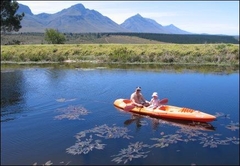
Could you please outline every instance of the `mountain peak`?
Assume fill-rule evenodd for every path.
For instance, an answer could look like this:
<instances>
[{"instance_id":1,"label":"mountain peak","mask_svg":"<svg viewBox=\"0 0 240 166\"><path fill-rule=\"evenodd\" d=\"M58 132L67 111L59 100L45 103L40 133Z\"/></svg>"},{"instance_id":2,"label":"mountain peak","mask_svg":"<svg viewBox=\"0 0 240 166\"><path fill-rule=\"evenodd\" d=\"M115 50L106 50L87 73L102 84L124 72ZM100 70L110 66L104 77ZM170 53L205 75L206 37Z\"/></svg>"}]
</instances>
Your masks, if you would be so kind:
<instances>
[{"instance_id":1,"label":"mountain peak","mask_svg":"<svg viewBox=\"0 0 240 166\"><path fill-rule=\"evenodd\" d=\"M134 16L132 17L143 17L138 13Z\"/></svg>"},{"instance_id":2,"label":"mountain peak","mask_svg":"<svg viewBox=\"0 0 240 166\"><path fill-rule=\"evenodd\" d=\"M81 15L87 12L88 8L87 10L81 3L73 5L71 7L64 9L61 11L57 13L57 14L61 13L59 14L66 15L73 15L71 16L76 15L74 16L78 15Z\"/></svg>"},{"instance_id":3,"label":"mountain peak","mask_svg":"<svg viewBox=\"0 0 240 166\"><path fill-rule=\"evenodd\" d=\"M137 15L132 16L126 20L125 19L125 23L126 21L128 22L131 21L129 22L134 21L144 21L145 19L139 14L135 14Z\"/></svg>"},{"instance_id":4,"label":"mountain peak","mask_svg":"<svg viewBox=\"0 0 240 166\"><path fill-rule=\"evenodd\" d=\"M175 25L171 24L169 25L165 26L167 27L177 27Z\"/></svg>"},{"instance_id":5,"label":"mountain peak","mask_svg":"<svg viewBox=\"0 0 240 166\"><path fill-rule=\"evenodd\" d=\"M73 14L76 13L74 14L79 13L85 13L87 9L81 4L80 3L78 4L73 5L67 9L62 10L64 11L68 11L68 12Z\"/></svg>"},{"instance_id":6,"label":"mountain peak","mask_svg":"<svg viewBox=\"0 0 240 166\"><path fill-rule=\"evenodd\" d=\"M169 31L174 32L174 34L191 34L189 32L179 29L179 28L172 24L168 25L164 27Z\"/></svg>"},{"instance_id":7,"label":"mountain peak","mask_svg":"<svg viewBox=\"0 0 240 166\"><path fill-rule=\"evenodd\" d=\"M74 9L82 11L87 9L80 3L75 5L74 5L70 7L70 9Z\"/></svg>"},{"instance_id":8,"label":"mountain peak","mask_svg":"<svg viewBox=\"0 0 240 166\"><path fill-rule=\"evenodd\" d=\"M33 15L33 14L29 7L25 5L19 3L19 7L17 11L17 14L25 13L26 14Z\"/></svg>"},{"instance_id":9,"label":"mountain peak","mask_svg":"<svg viewBox=\"0 0 240 166\"><path fill-rule=\"evenodd\" d=\"M154 20L147 18L142 17L140 14L136 14L138 15L133 16L126 20L121 25L123 28L128 29L133 32L144 33L168 33L170 32L166 31L163 26L159 24Z\"/></svg>"}]
</instances>

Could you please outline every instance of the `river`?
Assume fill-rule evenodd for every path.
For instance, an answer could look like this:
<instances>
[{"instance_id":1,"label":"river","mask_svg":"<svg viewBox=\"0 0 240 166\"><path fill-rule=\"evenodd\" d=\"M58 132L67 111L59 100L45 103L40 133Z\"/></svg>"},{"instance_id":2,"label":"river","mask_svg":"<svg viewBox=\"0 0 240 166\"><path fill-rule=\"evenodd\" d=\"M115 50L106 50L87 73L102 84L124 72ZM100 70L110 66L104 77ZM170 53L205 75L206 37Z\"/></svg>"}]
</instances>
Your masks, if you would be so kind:
<instances>
[{"instance_id":1,"label":"river","mask_svg":"<svg viewBox=\"0 0 240 166\"><path fill-rule=\"evenodd\" d=\"M88 68L79 66L74 68L35 65L31 67L5 68L1 70L1 165L20 165L86 165L101 164L106 165L125 164L148 165L152 164L163 165L239 165L239 72L226 73L217 71L209 72L200 72L192 70L181 70L157 69L151 70L145 69L141 70L133 68L114 68L96 67ZM153 92L158 92L160 99L166 98L170 101L166 104L195 109L217 116L217 120L206 124L173 121L145 116L135 115L129 112L125 112L114 107L113 102L119 98L129 98L137 86L141 86L144 97L149 101Z\"/></svg>"}]
</instances>

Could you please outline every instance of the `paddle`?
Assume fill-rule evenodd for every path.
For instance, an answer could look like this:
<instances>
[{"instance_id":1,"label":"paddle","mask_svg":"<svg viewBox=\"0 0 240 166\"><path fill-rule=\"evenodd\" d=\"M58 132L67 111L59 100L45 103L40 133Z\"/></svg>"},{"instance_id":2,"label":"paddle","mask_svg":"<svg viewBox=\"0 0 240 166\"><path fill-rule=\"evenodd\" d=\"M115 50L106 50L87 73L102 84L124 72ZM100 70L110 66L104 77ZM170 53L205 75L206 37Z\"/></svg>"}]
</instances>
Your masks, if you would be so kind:
<instances>
[{"instance_id":1,"label":"paddle","mask_svg":"<svg viewBox=\"0 0 240 166\"><path fill-rule=\"evenodd\" d=\"M168 103L168 100L169 99L165 98L161 100L160 99L159 104L164 104Z\"/></svg>"},{"instance_id":2,"label":"paddle","mask_svg":"<svg viewBox=\"0 0 240 166\"><path fill-rule=\"evenodd\" d=\"M131 104L127 104L129 105L126 105L124 109L125 111L129 111L135 107L135 106Z\"/></svg>"}]
</instances>

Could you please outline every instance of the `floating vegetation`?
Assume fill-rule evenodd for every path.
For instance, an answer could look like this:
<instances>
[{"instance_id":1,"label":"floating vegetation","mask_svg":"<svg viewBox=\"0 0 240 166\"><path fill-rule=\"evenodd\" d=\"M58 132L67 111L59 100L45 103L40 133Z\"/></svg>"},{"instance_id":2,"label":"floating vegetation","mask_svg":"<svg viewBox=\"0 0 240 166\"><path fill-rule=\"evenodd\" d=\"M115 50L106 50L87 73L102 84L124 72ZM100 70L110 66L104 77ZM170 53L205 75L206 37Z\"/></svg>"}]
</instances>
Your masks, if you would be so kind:
<instances>
[{"instance_id":1,"label":"floating vegetation","mask_svg":"<svg viewBox=\"0 0 240 166\"><path fill-rule=\"evenodd\" d=\"M216 112L215 116L218 117L220 117L230 119L230 115L229 114L225 114L221 112Z\"/></svg>"},{"instance_id":2,"label":"floating vegetation","mask_svg":"<svg viewBox=\"0 0 240 166\"><path fill-rule=\"evenodd\" d=\"M85 140L81 141L83 140L79 140L75 143L76 144L66 149L66 152L70 154L76 155L77 154L86 154L93 150L93 149L97 149L101 150L104 149L105 144L100 144L101 140L93 140L92 135L90 135L90 137L85 139Z\"/></svg>"},{"instance_id":3,"label":"floating vegetation","mask_svg":"<svg viewBox=\"0 0 240 166\"><path fill-rule=\"evenodd\" d=\"M209 146L211 148L217 148L218 145L229 145L229 140L222 140L218 137L214 137L217 135L213 134L215 135L205 136L207 137L201 137L200 140L201 141L200 144L203 144L203 147L207 147ZM217 136L219 136L218 134Z\"/></svg>"},{"instance_id":4,"label":"floating vegetation","mask_svg":"<svg viewBox=\"0 0 240 166\"><path fill-rule=\"evenodd\" d=\"M111 127L104 124L105 125L98 126L93 128L93 129L82 131L78 133L77 133L75 137L78 139L80 139L84 137L86 137L87 133L90 133L95 135L99 137L106 138L104 139L117 138L124 138L129 139L133 137L129 135L128 134L129 130L127 128L123 127L118 127L114 125Z\"/></svg>"},{"instance_id":5,"label":"floating vegetation","mask_svg":"<svg viewBox=\"0 0 240 166\"><path fill-rule=\"evenodd\" d=\"M86 115L90 113L88 110L83 107L79 106L80 107L74 106L69 106L69 107L61 109L56 110L60 113L62 113L62 114L55 116L54 119L56 119L61 120L65 118L71 120L76 120L76 119L80 120L84 120L83 118L79 118L79 116L84 115Z\"/></svg>"},{"instance_id":6,"label":"floating vegetation","mask_svg":"<svg viewBox=\"0 0 240 166\"><path fill-rule=\"evenodd\" d=\"M53 165L53 162L52 164L51 160L47 161L44 165L43 163L42 166L46 166ZM64 161L60 161L62 162L58 162L60 163L56 165L67 165L71 162L70 161L65 164ZM35 166L37 165L37 162L36 162L32 165ZM55 164L54 163L54 165L55 165Z\"/></svg>"},{"instance_id":7,"label":"floating vegetation","mask_svg":"<svg viewBox=\"0 0 240 166\"><path fill-rule=\"evenodd\" d=\"M76 134L76 140L77 138L76 144L66 149L66 152L70 154L76 155L77 154L86 154L95 149L101 150L105 148L106 144L100 144L102 141L100 139L94 140L92 136L97 137L108 139L115 138L124 138L129 139L133 136L131 136L127 134L129 131L127 128L123 127L119 127L114 125L114 123L111 127L105 124L104 125L98 126L88 130L82 131ZM89 138L85 138L86 137L88 136L89 134Z\"/></svg>"},{"instance_id":8,"label":"floating vegetation","mask_svg":"<svg viewBox=\"0 0 240 166\"><path fill-rule=\"evenodd\" d=\"M145 158L147 157L147 153L151 152L149 151L143 151L143 148L149 148L149 145L145 144L142 143L144 142L137 142L135 143L130 143L128 146L128 148L122 149L120 150L119 154L110 156L112 157L116 157L115 158L111 160L118 163L124 162L122 163L126 164L128 161L132 161L132 159L141 158Z\"/></svg>"},{"instance_id":9,"label":"floating vegetation","mask_svg":"<svg viewBox=\"0 0 240 166\"><path fill-rule=\"evenodd\" d=\"M207 136L207 133L196 130L186 128L182 128L178 130L177 129L176 133L181 134L182 134L188 138L182 140L185 142L192 141L197 141L197 139L200 135L205 136Z\"/></svg>"},{"instance_id":10,"label":"floating vegetation","mask_svg":"<svg viewBox=\"0 0 240 166\"><path fill-rule=\"evenodd\" d=\"M152 145L150 148L154 147L158 147L163 148L169 146L170 144L177 143L179 141L185 141L180 137L183 137L179 134L168 134L170 135L165 135L161 137L163 138L151 138L151 140L154 140L158 142L158 143Z\"/></svg>"},{"instance_id":11,"label":"floating vegetation","mask_svg":"<svg viewBox=\"0 0 240 166\"><path fill-rule=\"evenodd\" d=\"M216 133L212 135L208 135L208 133L196 130L184 126L180 128L182 129L177 130L175 134L164 135L163 131L159 134L163 137L161 138L151 138L151 140L154 140L158 142L157 144L154 144L150 147L158 147L163 148L168 146L171 144L176 143L179 141L187 142L192 141L199 141L200 139L200 144L203 144L203 147L217 148L219 144L220 145L228 145L231 143L238 145L239 145L239 138L233 137L229 138L228 136L225 140L219 137L223 135L222 134ZM239 130L239 123L235 123L231 122L230 125L228 125L225 127L234 131L237 130Z\"/></svg>"},{"instance_id":12,"label":"floating vegetation","mask_svg":"<svg viewBox=\"0 0 240 166\"><path fill-rule=\"evenodd\" d=\"M234 144L239 145L239 138L233 137L227 137L227 141L229 141L233 143Z\"/></svg>"},{"instance_id":13,"label":"floating vegetation","mask_svg":"<svg viewBox=\"0 0 240 166\"><path fill-rule=\"evenodd\" d=\"M54 164L50 161L52 160L47 161L44 165L43 163L43 166L48 166ZM36 163L33 164L34 166L38 164Z\"/></svg>"},{"instance_id":14,"label":"floating vegetation","mask_svg":"<svg viewBox=\"0 0 240 166\"><path fill-rule=\"evenodd\" d=\"M117 138L124 138L129 139L133 137L127 134L127 133L129 130L125 127L119 127L114 125L111 127L110 127L105 124L104 125L98 126L92 129L91 132L95 133L96 136L106 138L104 139Z\"/></svg>"},{"instance_id":15,"label":"floating vegetation","mask_svg":"<svg viewBox=\"0 0 240 166\"><path fill-rule=\"evenodd\" d=\"M226 128L232 131L240 130L239 129L239 123L237 122L238 123L233 123L232 120L230 124L226 126Z\"/></svg>"},{"instance_id":16,"label":"floating vegetation","mask_svg":"<svg viewBox=\"0 0 240 166\"><path fill-rule=\"evenodd\" d=\"M76 100L76 98L70 99L60 98L55 100L58 102L65 102L72 101Z\"/></svg>"}]
</instances>

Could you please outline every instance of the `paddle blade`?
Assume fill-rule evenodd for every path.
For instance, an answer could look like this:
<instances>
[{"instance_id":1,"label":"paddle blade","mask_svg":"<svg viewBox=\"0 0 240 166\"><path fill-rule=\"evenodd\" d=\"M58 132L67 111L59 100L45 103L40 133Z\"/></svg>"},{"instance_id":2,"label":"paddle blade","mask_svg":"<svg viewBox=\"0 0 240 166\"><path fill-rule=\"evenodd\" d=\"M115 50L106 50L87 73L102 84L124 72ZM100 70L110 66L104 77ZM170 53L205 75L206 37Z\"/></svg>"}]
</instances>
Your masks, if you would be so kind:
<instances>
[{"instance_id":1,"label":"paddle blade","mask_svg":"<svg viewBox=\"0 0 240 166\"><path fill-rule=\"evenodd\" d=\"M124 109L125 111L129 111L133 109L135 106L131 104L127 104L129 105L126 105Z\"/></svg>"},{"instance_id":2,"label":"paddle blade","mask_svg":"<svg viewBox=\"0 0 240 166\"><path fill-rule=\"evenodd\" d=\"M168 100L169 99L165 98L161 100L160 99L159 104L164 104L168 103Z\"/></svg>"}]
</instances>

